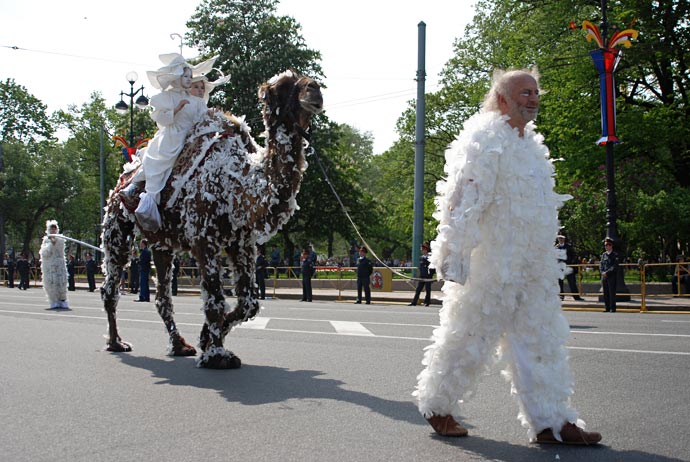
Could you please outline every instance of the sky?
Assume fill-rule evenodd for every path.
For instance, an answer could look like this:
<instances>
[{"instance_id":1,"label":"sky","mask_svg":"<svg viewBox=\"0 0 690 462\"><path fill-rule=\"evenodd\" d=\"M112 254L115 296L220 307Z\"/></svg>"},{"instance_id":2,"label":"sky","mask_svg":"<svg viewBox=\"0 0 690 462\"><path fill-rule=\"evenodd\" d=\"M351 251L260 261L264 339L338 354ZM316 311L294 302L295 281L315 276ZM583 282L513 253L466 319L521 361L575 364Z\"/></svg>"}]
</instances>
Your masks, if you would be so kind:
<instances>
[{"instance_id":1,"label":"sky","mask_svg":"<svg viewBox=\"0 0 690 462\"><path fill-rule=\"evenodd\" d=\"M146 78L146 71L162 67L157 55L180 51L180 38L187 30L185 25L201 0L94 1L90 0L0 0L0 80L11 78L48 106L48 113L87 102L93 92L98 92L114 106L119 100L121 91L129 92L130 87L124 75L133 70L138 74L135 90L144 84L146 96L151 97L155 91ZM325 76L324 107L330 120L350 125L363 132L370 132L374 139L374 152L378 154L388 149L397 138L395 123L417 93L418 41L418 23L426 23L426 93L438 90L438 75L452 55L454 40L461 36L474 15L474 2L470 0L426 0L422 2L406 0L351 0L337 4L320 0L279 0L277 14L293 16L302 27L302 34L308 48L321 52ZM197 56L198 50L183 46L182 53L188 60Z\"/></svg>"}]
</instances>

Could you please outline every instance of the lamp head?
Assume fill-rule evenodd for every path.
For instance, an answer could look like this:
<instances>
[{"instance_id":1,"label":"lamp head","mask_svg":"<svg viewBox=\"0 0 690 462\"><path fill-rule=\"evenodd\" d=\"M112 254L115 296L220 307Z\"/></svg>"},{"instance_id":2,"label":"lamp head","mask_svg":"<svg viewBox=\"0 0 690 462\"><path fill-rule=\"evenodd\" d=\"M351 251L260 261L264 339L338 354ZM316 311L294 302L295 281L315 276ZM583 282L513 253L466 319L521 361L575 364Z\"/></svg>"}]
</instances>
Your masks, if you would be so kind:
<instances>
[{"instance_id":1,"label":"lamp head","mask_svg":"<svg viewBox=\"0 0 690 462\"><path fill-rule=\"evenodd\" d=\"M129 107L122 99L115 106L116 112L121 115L123 115L127 114Z\"/></svg>"},{"instance_id":2,"label":"lamp head","mask_svg":"<svg viewBox=\"0 0 690 462\"><path fill-rule=\"evenodd\" d=\"M138 74L134 71L131 71L126 74L126 78L128 82L132 85L136 82L138 78Z\"/></svg>"}]
</instances>

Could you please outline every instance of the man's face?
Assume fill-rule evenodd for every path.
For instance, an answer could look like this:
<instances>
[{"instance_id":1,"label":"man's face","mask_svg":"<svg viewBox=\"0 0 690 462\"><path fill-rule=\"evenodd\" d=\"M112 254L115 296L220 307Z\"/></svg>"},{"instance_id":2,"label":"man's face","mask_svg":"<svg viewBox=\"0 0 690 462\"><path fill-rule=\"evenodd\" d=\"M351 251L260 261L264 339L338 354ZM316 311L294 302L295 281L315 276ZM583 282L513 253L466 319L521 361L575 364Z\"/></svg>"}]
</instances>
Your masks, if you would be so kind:
<instances>
[{"instance_id":1,"label":"man's face","mask_svg":"<svg viewBox=\"0 0 690 462\"><path fill-rule=\"evenodd\" d=\"M49 227L49 233L52 234L57 234L57 227L53 225Z\"/></svg>"},{"instance_id":2,"label":"man's face","mask_svg":"<svg viewBox=\"0 0 690 462\"><path fill-rule=\"evenodd\" d=\"M509 124L513 127L524 128L528 122L536 119L538 113L539 103L539 89L536 80L528 75L522 75L512 79L510 83L509 94L503 97L505 101L501 104L501 112L510 116Z\"/></svg>"}]
</instances>

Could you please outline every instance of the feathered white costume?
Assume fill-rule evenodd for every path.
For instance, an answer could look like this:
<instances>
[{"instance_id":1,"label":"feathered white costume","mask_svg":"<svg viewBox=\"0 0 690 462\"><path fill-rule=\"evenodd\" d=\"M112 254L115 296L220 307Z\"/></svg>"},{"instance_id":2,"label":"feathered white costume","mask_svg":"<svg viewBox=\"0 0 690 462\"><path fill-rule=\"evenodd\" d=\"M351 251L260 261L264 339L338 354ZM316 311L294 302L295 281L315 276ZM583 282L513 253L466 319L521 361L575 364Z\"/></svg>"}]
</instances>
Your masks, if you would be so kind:
<instances>
[{"instance_id":1,"label":"feathered white costume","mask_svg":"<svg viewBox=\"0 0 690 462\"><path fill-rule=\"evenodd\" d=\"M39 253L41 262L42 282L44 290L48 298L51 309L61 308L65 309L69 308L67 297L67 272L65 256L65 240L47 235L51 234L50 226L55 226L57 230L56 233L60 231L56 220L48 220L46 223L46 234L43 238Z\"/></svg>"},{"instance_id":2,"label":"feathered white costume","mask_svg":"<svg viewBox=\"0 0 690 462\"><path fill-rule=\"evenodd\" d=\"M481 112L468 119L461 134L446 152L446 181L439 182L436 217L439 221L437 238L432 243L431 263L438 269L439 277L446 280L439 327L433 333L433 344L427 347L415 394L421 414L428 418L433 414L460 416L460 402L474 392L478 376L489 367L492 354L505 361L507 366L503 374L512 384L512 394L517 395L520 411L518 417L532 441L542 429L552 428L556 439L565 421L584 426L569 403L573 390L573 378L568 365L565 344L569 334L569 325L562 314L556 281L562 274L552 242L559 229L557 209L570 197L554 193L554 170L541 135L535 133L533 123L528 123L522 136L507 123L508 117L497 112Z\"/></svg>"},{"instance_id":3,"label":"feathered white costume","mask_svg":"<svg viewBox=\"0 0 690 462\"><path fill-rule=\"evenodd\" d=\"M160 59L166 65L157 71L149 71L147 74L152 85L162 92L153 96L150 103L154 110L151 114L152 119L156 122L158 129L152 140L139 152L139 157L133 160L132 165L125 166L125 172L137 167L140 160L143 167L132 180L133 183L146 180L146 187L136 212L139 219L146 228L155 231L160 227L160 218L157 208L160 198L160 194L184 145L187 135L193 126L207 114L208 109L204 99L189 95L187 88L182 87L181 79L186 68L190 73L190 79L203 76L210 71L217 57L212 58L195 66L189 65L179 53L161 54ZM175 110L183 100L189 101L176 114Z\"/></svg>"}]
</instances>

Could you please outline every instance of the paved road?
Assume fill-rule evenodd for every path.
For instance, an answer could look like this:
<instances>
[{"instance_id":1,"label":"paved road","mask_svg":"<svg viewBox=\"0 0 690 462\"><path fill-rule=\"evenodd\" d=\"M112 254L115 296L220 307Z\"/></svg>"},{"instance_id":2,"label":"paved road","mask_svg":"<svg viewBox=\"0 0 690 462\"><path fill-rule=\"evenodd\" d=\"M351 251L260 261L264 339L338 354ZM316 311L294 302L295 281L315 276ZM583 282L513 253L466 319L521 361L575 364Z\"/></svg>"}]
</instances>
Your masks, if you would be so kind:
<instances>
[{"instance_id":1,"label":"paved road","mask_svg":"<svg viewBox=\"0 0 690 462\"><path fill-rule=\"evenodd\" d=\"M121 335L135 346L131 354L113 354L102 351L106 324L98 295L82 291L70 294L71 312L50 312L41 290L20 291L0 287L0 461L189 461L212 460L245 461L584 461L690 461L690 382L690 315L566 312L572 328L570 354L577 385L574 402L591 428L603 432L605 445L597 448L543 447L529 445L516 419L517 407L497 369L486 375L476 396L466 405L463 419L472 436L457 440L438 438L417 412L410 395L421 367L422 350L438 321L437 308L323 302L305 303L289 300L268 300L259 317L230 333L229 347L244 360L241 370L211 371L194 368L194 359L165 357L166 334L152 304L132 303L133 295L123 296L119 313ZM198 297L176 297L176 320L189 340L197 337L202 321Z\"/></svg>"}]
</instances>

